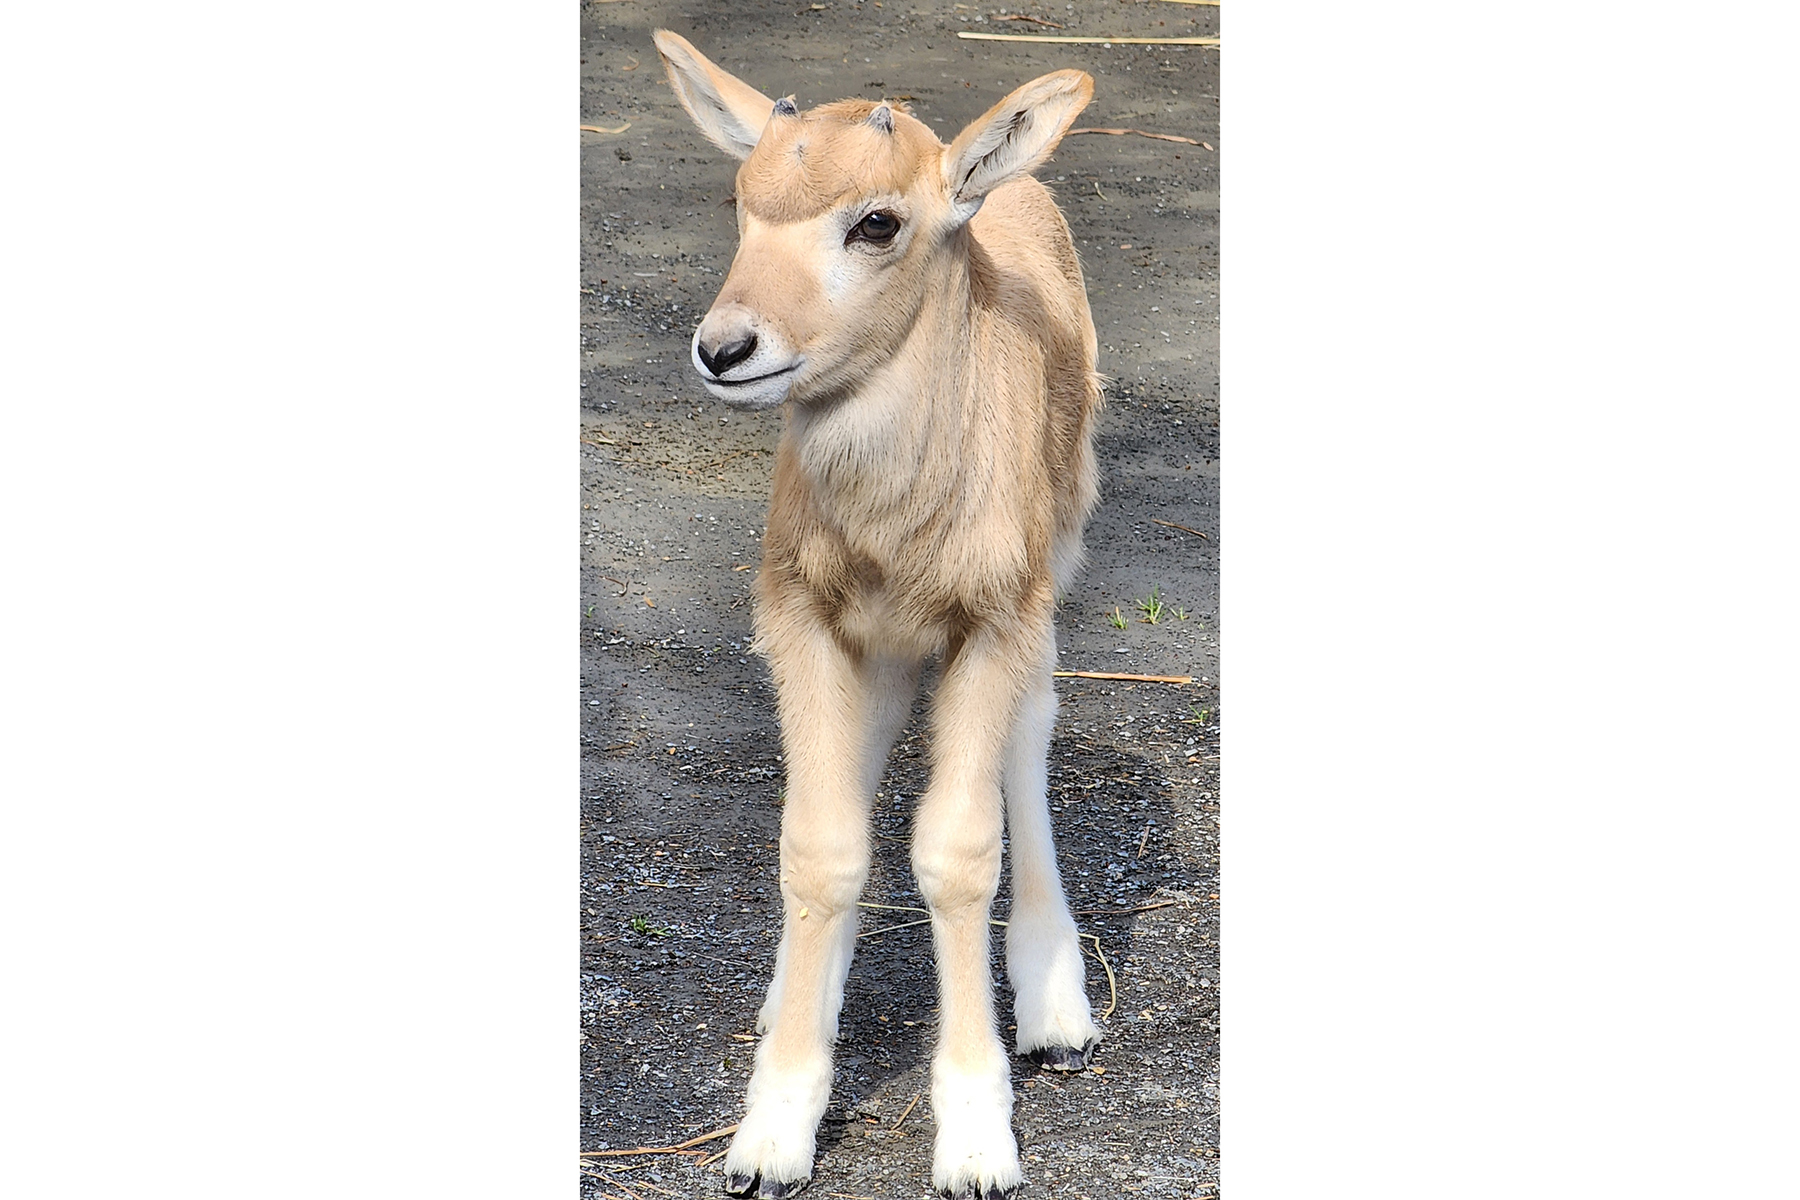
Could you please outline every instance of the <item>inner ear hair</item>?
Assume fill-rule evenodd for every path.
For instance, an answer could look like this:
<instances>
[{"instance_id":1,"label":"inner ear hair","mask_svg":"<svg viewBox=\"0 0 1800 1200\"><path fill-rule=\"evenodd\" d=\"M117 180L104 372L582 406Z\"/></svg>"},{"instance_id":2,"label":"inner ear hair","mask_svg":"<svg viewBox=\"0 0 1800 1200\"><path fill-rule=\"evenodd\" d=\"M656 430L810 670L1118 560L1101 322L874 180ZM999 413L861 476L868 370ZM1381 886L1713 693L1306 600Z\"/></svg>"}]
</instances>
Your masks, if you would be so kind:
<instances>
[{"instance_id":1,"label":"inner ear hair","mask_svg":"<svg viewBox=\"0 0 1800 1200\"><path fill-rule=\"evenodd\" d=\"M1015 137L1030 120L1030 110L1022 109L1013 114L1007 125L1004 136L993 148L970 164L958 186L959 193L966 187L973 176L982 169L995 167L1003 155L1012 150Z\"/></svg>"},{"instance_id":2,"label":"inner ear hair","mask_svg":"<svg viewBox=\"0 0 1800 1200\"><path fill-rule=\"evenodd\" d=\"M945 157L945 181L959 206L976 206L987 193L1009 180L1032 170L1047 158L1093 94L1093 79L1084 72L1066 69L1038 78L1015 90L958 134Z\"/></svg>"}]
</instances>

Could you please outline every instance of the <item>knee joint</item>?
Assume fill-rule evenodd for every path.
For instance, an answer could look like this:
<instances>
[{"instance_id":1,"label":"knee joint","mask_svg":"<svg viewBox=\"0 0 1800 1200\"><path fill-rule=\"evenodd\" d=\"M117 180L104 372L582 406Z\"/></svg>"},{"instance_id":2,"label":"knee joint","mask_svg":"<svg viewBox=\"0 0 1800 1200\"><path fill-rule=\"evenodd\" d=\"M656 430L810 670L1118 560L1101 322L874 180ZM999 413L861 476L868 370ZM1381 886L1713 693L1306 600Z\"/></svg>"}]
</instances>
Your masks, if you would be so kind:
<instances>
[{"instance_id":1,"label":"knee joint","mask_svg":"<svg viewBox=\"0 0 1800 1200\"><path fill-rule=\"evenodd\" d=\"M954 841L936 840L915 845L913 856L914 873L927 905L935 911L952 911L974 905L986 906L991 903L997 890L1000 872L1001 849L997 839L968 839Z\"/></svg>"},{"instance_id":2,"label":"knee joint","mask_svg":"<svg viewBox=\"0 0 1800 1200\"><path fill-rule=\"evenodd\" d=\"M851 908L856 903L866 880L866 855L845 847L832 845L828 839L783 835L781 845L781 884L783 893L797 903L828 915Z\"/></svg>"}]
</instances>

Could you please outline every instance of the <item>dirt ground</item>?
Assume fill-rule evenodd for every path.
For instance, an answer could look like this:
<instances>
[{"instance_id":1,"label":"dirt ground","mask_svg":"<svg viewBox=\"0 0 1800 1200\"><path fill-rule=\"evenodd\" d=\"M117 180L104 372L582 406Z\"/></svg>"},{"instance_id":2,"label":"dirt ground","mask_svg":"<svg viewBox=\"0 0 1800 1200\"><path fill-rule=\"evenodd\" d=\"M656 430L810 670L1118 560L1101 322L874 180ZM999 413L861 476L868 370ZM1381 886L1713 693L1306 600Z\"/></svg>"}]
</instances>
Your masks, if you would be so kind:
<instances>
[{"instance_id":1,"label":"dirt ground","mask_svg":"<svg viewBox=\"0 0 1800 1200\"><path fill-rule=\"evenodd\" d=\"M729 196L735 164L699 137L665 85L649 33L667 26L771 96L795 93L802 107L848 96L901 98L946 140L1015 85L1056 68L1081 67L1096 77L1096 98L1076 126L1125 127L1197 138L1209 148L1134 136L1072 135L1038 174L1056 193L1079 244L1110 388L1099 437L1104 495L1088 531L1089 561L1057 617L1063 669L1194 675L1190 686L1058 679L1062 710L1052 750L1051 799L1063 870L1080 923L1113 971L1089 959L1088 988L1106 1036L1093 1072L1057 1076L1015 1059L1016 1123L1029 1197L1216 1196L1218 1129L1218 647L1218 49L1186 46L1061 45L958 40L956 31L1157 37L1217 35L1218 8L1147 0L994 6L903 0L709 4L590 0L581 9L582 124L624 132L582 133L582 661L581 982L583 1151L682 1143L738 1120L753 1049L752 1023L772 969L779 912L775 849L784 779L767 669L748 653L750 597L780 415L731 413L705 394L688 362L688 339L728 269L736 242ZM835 1085L811 1188L813 1195L879 1198L928 1195L932 1127L926 1090L935 1001L928 932L912 913L870 908L846 993ZM911 806L925 782L918 710L876 802L877 858L865 901L902 908L919 904L906 858ZM690 1154L584 1158L582 1196L720 1196L719 1138ZM1012 1006L996 952L999 1011ZM1153 624L1139 605L1154 594L1163 609Z\"/></svg>"}]
</instances>

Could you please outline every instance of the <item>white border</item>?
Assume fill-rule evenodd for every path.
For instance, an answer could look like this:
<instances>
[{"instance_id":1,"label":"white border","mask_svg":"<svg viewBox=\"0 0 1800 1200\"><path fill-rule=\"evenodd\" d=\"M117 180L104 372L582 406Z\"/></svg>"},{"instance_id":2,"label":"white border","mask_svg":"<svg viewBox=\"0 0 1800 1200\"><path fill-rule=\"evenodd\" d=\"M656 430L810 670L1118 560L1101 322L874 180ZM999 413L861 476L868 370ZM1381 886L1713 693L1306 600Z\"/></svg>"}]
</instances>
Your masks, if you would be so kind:
<instances>
[{"instance_id":1,"label":"white border","mask_svg":"<svg viewBox=\"0 0 1800 1200\"><path fill-rule=\"evenodd\" d=\"M1224 937L1223 1194L1228 1197L1770 1196L1793 1193L1796 907L1793 899L1795 594L1788 552L1796 506L1791 87L1792 12L1581 3L1508 8L1383 3L1231 6L1224 25Z\"/></svg>"},{"instance_id":2,"label":"white border","mask_svg":"<svg viewBox=\"0 0 1800 1200\"><path fill-rule=\"evenodd\" d=\"M9 16L0 74L7 134L4 498L5 827L0 837L6 956L0 1192L11 1196L530 1197L572 1194L577 1146L577 9L559 2L481 10L386 1L371 5L35 5Z\"/></svg>"}]
</instances>

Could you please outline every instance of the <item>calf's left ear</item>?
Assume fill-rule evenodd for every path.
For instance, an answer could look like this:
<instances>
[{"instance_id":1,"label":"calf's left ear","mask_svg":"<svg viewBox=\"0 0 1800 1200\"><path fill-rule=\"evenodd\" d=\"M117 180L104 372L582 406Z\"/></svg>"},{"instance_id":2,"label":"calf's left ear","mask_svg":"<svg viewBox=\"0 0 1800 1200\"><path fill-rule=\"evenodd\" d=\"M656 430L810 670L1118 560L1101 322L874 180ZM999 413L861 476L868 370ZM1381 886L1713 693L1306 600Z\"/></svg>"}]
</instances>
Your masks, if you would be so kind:
<instances>
[{"instance_id":1,"label":"calf's left ear","mask_svg":"<svg viewBox=\"0 0 1800 1200\"><path fill-rule=\"evenodd\" d=\"M1016 89L961 132L944 155L944 179L956 211L964 221L973 216L988 193L1009 180L1033 170L1052 153L1071 123L1093 97L1094 81L1086 72L1064 69L1041 77Z\"/></svg>"}]
</instances>

